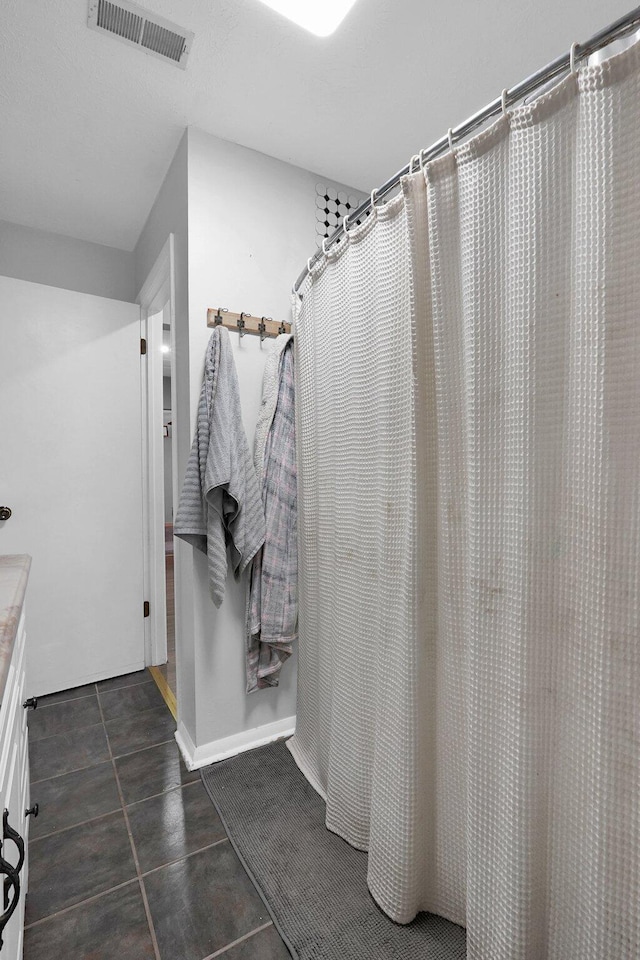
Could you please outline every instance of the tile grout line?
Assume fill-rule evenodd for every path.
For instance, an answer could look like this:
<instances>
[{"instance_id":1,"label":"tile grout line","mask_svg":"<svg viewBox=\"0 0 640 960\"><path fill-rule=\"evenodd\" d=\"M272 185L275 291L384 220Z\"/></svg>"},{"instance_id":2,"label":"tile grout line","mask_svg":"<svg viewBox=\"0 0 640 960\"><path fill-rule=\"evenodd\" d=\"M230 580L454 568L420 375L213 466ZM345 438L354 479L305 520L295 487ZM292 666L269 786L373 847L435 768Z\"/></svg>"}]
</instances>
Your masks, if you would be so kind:
<instances>
[{"instance_id":1,"label":"tile grout line","mask_svg":"<svg viewBox=\"0 0 640 960\"><path fill-rule=\"evenodd\" d=\"M118 791L130 844L144 907L156 960L161 960L157 938L153 922L135 845L118 773L110 742L100 699L100 695L96 684L96 695L101 716Z\"/></svg>"},{"instance_id":2,"label":"tile grout line","mask_svg":"<svg viewBox=\"0 0 640 960\"><path fill-rule=\"evenodd\" d=\"M41 925L60 916L64 915L85 905L96 901L107 895L138 882L138 878L134 877L129 880L123 882L112 887L107 890L101 891L85 899L72 904L44 917L42 917L24 926L25 931Z\"/></svg>"},{"instance_id":3,"label":"tile grout line","mask_svg":"<svg viewBox=\"0 0 640 960\"><path fill-rule=\"evenodd\" d=\"M63 908L24 926L25 930L35 927L104 897L116 891L135 883L139 883L140 878L137 876ZM228 841L227 836L206 846L174 860L153 868L141 874L142 879L158 871L181 862L203 852ZM249 932L245 938L250 936L257 931Z\"/></svg>"},{"instance_id":4,"label":"tile grout line","mask_svg":"<svg viewBox=\"0 0 640 960\"><path fill-rule=\"evenodd\" d=\"M44 742L58 736L63 736L73 732L76 732L99 726L101 722L97 722L92 724L87 724L82 727L70 727L53 734L43 737L32 739L30 742L34 744ZM164 702L157 706L138 711L134 714L125 714L124 716L114 717L107 720L102 719L102 724L106 727L107 722L112 723L129 720L134 716L138 716L162 709L166 709L166 705ZM52 709L60 704L53 704L50 708L45 707L41 709ZM99 694L97 698L100 707ZM130 688L120 688L124 690ZM100 706L101 715L102 717L102 711Z\"/></svg>"},{"instance_id":5,"label":"tile grout line","mask_svg":"<svg viewBox=\"0 0 640 960\"><path fill-rule=\"evenodd\" d=\"M90 698L96 694L97 694L97 684L105 681L98 681L91 684L86 684L86 686L93 685L95 689L94 693L89 693L78 697L74 697L63 700L58 700L53 703L44 703L40 704L40 709L46 709L50 707ZM121 687L111 687L108 692L124 689L131 687L135 687L145 683L153 682L152 678L145 680L141 680L134 684L126 684ZM42 697L43 701L46 697ZM56 694L52 694L54 697Z\"/></svg>"},{"instance_id":6,"label":"tile grout line","mask_svg":"<svg viewBox=\"0 0 640 960\"><path fill-rule=\"evenodd\" d=\"M119 806L100 815L75 823L69 825L39 836L29 836L29 844L35 844L41 841L60 834L88 824L96 822L120 812L121 807Z\"/></svg>"},{"instance_id":7,"label":"tile grout line","mask_svg":"<svg viewBox=\"0 0 640 960\"><path fill-rule=\"evenodd\" d=\"M93 698L95 696L95 692L93 693L88 693L78 697L74 697L64 700L59 700L52 703L43 703L39 702L38 709L42 710L46 710L56 706L70 703Z\"/></svg>"},{"instance_id":8,"label":"tile grout line","mask_svg":"<svg viewBox=\"0 0 640 960\"><path fill-rule=\"evenodd\" d=\"M261 926L256 928L244 935L204 958L204 960L215 960L226 953L234 947L246 941L257 934L273 926L273 922L269 921Z\"/></svg>"},{"instance_id":9,"label":"tile grout line","mask_svg":"<svg viewBox=\"0 0 640 960\"><path fill-rule=\"evenodd\" d=\"M82 767L72 769L56 775L39 779L35 781L31 781L31 786L32 788L38 785L52 781L71 774L94 768L101 765L110 763L110 759L101 760L96 763L92 763Z\"/></svg>"},{"instance_id":10,"label":"tile grout line","mask_svg":"<svg viewBox=\"0 0 640 960\"><path fill-rule=\"evenodd\" d=\"M173 736L168 739L152 745L146 746L124 754L115 754L113 759L121 759L132 756L143 751L153 749L154 747L161 746L165 744L170 743L175 744L175 737ZM160 709L158 708L152 708L155 709Z\"/></svg>"},{"instance_id":11,"label":"tile grout line","mask_svg":"<svg viewBox=\"0 0 640 960\"><path fill-rule=\"evenodd\" d=\"M226 836L222 838L196 850L183 855L173 860L169 861L142 873L141 876L144 878L165 868L177 864L219 845L228 842L228 837Z\"/></svg>"},{"instance_id":12,"label":"tile grout line","mask_svg":"<svg viewBox=\"0 0 640 960\"><path fill-rule=\"evenodd\" d=\"M121 811L122 803L118 807L82 821L65 826L42 835L30 837L30 842L35 843L48 838L90 823L98 821ZM128 807L132 807L153 799L164 796L170 793L176 792L198 784L199 780L194 780L189 782L171 787L164 791L158 793L143 797L139 799L125 804ZM110 760L103 762L112 765ZM91 767L82 769L93 769ZM38 781L41 783L46 781Z\"/></svg>"},{"instance_id":13,"label":"tile grout line","mask_svg":"<svg viewBox=\"0 0 640 960\"><path fill-rule=\"evenodd\" d=\"M42 778L36 781L31 782L32 787L38 784L50 781L69 774L79 772L105 763L109 763L111 759L107 759L85 766L77 768L49 777ZM140 748L127 754L118 754L113 759L121 759L132 756L138 753L169 743L175 743L175 738L171 738L153 745ZM105 723L95 724L89 726L102 726L106 732ZM87 728L79 728L82 729L89 729ZM36 742L43 742L41 741L33 741Z\"/></svg>"},{"instance_id":14,"label":"tile grout line","mask_svg":"<svg viewBox=\"0 0 640 960\"><path fill-rule=\"evenodd\" d=\"M68 735L68 734L87 730L93 727L99 727L102 722L96 721L98 722L86 724L83 726L73 726L55 733L42 737L34 738L32 737L29 742L33 745L43 743L57 737ZM50 708L39 708L44 710L59 706L55 704Z\"/></svg>"},{"instance_id":15,"label":"tile grout line","mask_svg":"<svg viewBox=\"0 0 640 960\"><path fill-rule=\"evenodd\" d=\"M131 807L136 806L145 802L148 800L155 799L161 796L191 787L202 782L198 780L193 780L186 783L182 783L159 792L130 802L126 806Z\"/></svg>"},{"instance_id":16,"label":"tile grout line","mask_svg":"<svg viewBox=\"0 0 640 960\"><path fill-rule=\"evenodd\" d=\"M165 867L170 867L177 863L182 863L183 860L187 860L191 857L195 857L197 854L218 846L222 843L228 843L229 837L223 837L219 840L216 840L205 847L202 847L198 850L194 850L175 860L170 860L166 863L162 863L159 867L152 867L151 870L147 870L139 876L132 877L130 880L125 880L121 883L117 883L115 887L111 887L107 890L103 890L88 897L84 900L80 900L76 903L70 903L68 907L63 907L54 913L50 913L45 917L39 917L39 919L25 925L24 929L29 930L33 927L38 927L49 920L53 920L57 917L83 906L88 903L92 903L116 891L129 886L133 883L138 883L143 879L153 873L157 873L159 869L163 871ZM259 931L254 930L245 935L244 939ZM228 944L224 949L239 942L234 940L233 944Z\"/></svg>"}]
</instances>

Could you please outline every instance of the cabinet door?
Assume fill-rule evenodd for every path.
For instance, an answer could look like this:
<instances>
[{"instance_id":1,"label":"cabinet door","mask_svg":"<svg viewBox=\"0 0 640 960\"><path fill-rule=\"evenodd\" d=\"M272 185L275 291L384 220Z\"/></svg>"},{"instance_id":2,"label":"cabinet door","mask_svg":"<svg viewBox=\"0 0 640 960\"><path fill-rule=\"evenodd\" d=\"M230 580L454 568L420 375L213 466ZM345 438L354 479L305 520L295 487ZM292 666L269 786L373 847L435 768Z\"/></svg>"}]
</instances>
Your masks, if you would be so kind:
<instances>
[{"instance_id":1,"label":"cabinet door","mask_svg":"<svg viewBox=\"0 0 640 960\"><path fill-rule=\"evenodd\" d=\"M30 806L30 785L28 751L28 731L27 724L29 711L23 706L26 695L26 650L24 628L22 634L18 635L19 654L16 675L16 682L17 688L15 738L17 749L16 779L18 783L18 803L17 812L21 819L21 826L15 826L24 838L25 848L25 861L21 877L24 909L24 898L28 889L28 839L30 818L25 816L25 812Z\"/></svg>"},{"instance_id":2,"label":"cabinet door","mask_svg":"<svg viewBox=\"0 0 640 960\"><path fill-rule=\"evenodd\" d=\"M7 809L9 825L22 837L24 844L24 862L20 875L20 898L17 906L3 933L3 945L0 954L0 960L21 960L22 954L25 898L27 886L27 820L25 813L28 797L28 765L27 712L23 706L25 694L25 637L23 612L18 628L0 714L0 818ZM2 855L11 865L17 865L20 851L13 840L2 840ZM5 909L3 880L0 876L0 911ZM12 889L8 891L10 900L15 895Z\"/></svg>"},{"instance_id":3,"label":"cabinet door","mask_svg":"<svg viewBox=\"0 0 640 960\"><path fill-rule=\"evenodd\" d=\"M19 744L13 740L6 777L2 792L2 811L9 810L8 822L22 837L24 825L24 810L21 806L21 780L18 768ZM20 897L17 907L3 931L3 945L0 954L3 960L22 960L25 893L24 888L24 867L20 874ZM2 842L2 856L13 865L17 865L19 853L15 843L9 839ZM0 884L0 907L4 910L7 901L4 898L4 879ZM12 889L8 893L10 900L15 895Z\"/></svg>"}]
</instances>

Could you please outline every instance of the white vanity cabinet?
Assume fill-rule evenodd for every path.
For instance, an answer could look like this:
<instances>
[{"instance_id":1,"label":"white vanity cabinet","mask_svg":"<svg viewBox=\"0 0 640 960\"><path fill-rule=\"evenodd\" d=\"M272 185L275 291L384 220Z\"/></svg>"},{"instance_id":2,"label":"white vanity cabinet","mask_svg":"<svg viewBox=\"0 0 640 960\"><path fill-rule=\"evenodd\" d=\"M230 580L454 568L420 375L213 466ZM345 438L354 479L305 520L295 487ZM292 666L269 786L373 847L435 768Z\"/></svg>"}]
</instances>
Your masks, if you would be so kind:
<instances>
[{"instance_id":1,"label":"white vanity cabinet","mask_svg":"<svg viewBox=\"0 0 640 960\"><path fill-rule=\"evenodd\" d=\"M24 596L31 558L24 556L0 556L0 813L2 820L0 827L0 936L2 940L0 960L21 960L23 953L24 910L28 879L28 830L30 817L27 725L28 705L25 701L25 613Z\"/></svg>"}]
</instances>

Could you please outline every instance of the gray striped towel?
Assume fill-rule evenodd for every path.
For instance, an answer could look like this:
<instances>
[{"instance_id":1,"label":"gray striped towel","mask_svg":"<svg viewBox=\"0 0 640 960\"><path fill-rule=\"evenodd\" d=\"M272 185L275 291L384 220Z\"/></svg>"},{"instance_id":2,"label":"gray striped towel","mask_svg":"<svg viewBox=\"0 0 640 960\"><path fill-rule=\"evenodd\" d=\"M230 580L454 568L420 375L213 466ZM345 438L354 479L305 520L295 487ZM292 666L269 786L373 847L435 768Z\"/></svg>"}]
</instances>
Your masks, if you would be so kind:
<instances>
[{"instance_id":1,"label":"gray striped towel","mask_svg":"<svg viewBox=\"0 0 640 960\"><path fill-rule=\"evenodd\" d=\"M289 334L277 338L275 349L266 364L263 388L263 405L257 427L254 459L264 501L267 533L263 549L256 554L252 568L248 608L246 665L247 679L247 693L270 686L278 686L281 666L291 654L298 636L297 475L295 425L295 400L293 343Z\"/></svg>"},{"instance_id":2,"label":"gray striped towel","mask_svg":"<svg viewBox=\"0 0 640 960\"><path fill-rule=\"evenodd\" d=\"M222 603L226 583L228 546L234 575L238 578L265 541L265 517L254 466L242 423L238 382L228 331L221 327L215 327L206 350L204 375L199 403L196 429L174 525L174 534L207 555L211 597L217 608Z\"/></svg>"}]
</instances>

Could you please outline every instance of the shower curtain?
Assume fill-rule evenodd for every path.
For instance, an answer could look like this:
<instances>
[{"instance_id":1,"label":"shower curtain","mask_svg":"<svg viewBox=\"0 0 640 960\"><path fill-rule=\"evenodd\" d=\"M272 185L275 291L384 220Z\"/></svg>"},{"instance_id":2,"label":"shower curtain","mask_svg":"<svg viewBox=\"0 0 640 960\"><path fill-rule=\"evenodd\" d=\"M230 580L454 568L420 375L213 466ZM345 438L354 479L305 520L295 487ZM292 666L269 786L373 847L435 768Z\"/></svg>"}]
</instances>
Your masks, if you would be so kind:
<instances>
[{"instance_id":1,"label":"shower curtain","mask_svg":"<svg viewBox=\"0 0 640 960\"><path fill-rule=\"evenodd\" d=\"M640 951L640 44L598 65L583 69L528 106L519 107L463 146L402 181L402 193L359 226L312 271L296 309L300 540L300 663L297 731L289 747L307 778L326 799L327 827L369 853L368 882L376 902L396 921L405 923L425 909L467 926L469 960L633 960Z\"/></svg>"}]
</instances>

